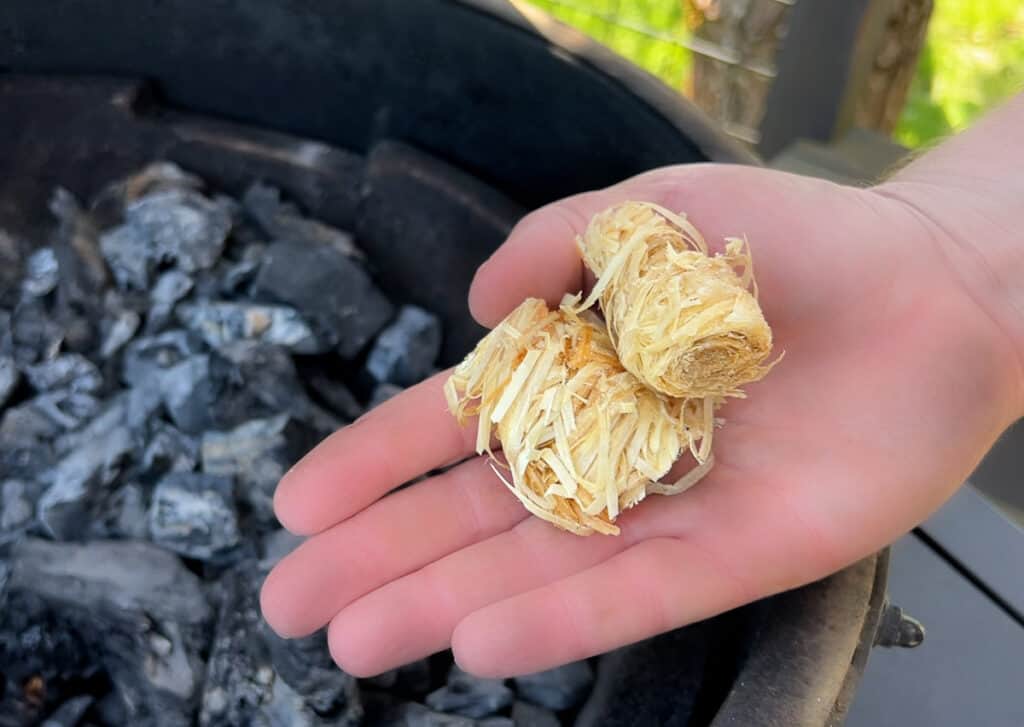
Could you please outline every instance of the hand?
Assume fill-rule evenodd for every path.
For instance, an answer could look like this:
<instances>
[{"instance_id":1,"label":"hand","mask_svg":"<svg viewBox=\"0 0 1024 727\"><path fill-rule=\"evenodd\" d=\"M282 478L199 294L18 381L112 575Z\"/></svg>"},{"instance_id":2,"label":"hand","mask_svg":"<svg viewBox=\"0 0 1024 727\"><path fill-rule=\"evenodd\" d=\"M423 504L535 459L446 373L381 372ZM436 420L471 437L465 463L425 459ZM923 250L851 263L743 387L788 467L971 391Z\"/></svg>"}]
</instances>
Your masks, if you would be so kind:
<instances>
[{"instance_id":1,"label":"hand","mask_svg":"<svg viewBox=\"0 0 1024 727\"><path fill-rule=\"evenodd\" d=\"M358 677L377 673L450 646L462 668L487 677L515 675L594 655L822 577L888 544L928 516L958 487L997 436L1021 411L1014 345L947 262L954 241L934 229L908 202L883 190L861 190L753 168L704 165L661 169L607 189L564 200L529 215L477 275L470 297L472 313L491 326L529 295L554 303L586 282L573 240L595 212L625 199L649 200L686 213L714 247L729 235L748 235L763 308L784 359L763 381L748 387L749 399L731 401L721 412L728 422L715 436L716 467L697 487L677 497L651 497L619 518L622 536L576 537L528 515L479 456L384 499L387 492L425 472L471 455L475 426L460 429L446 410L441 390L445 373L413 388L323 442L282 480L274 502L281 522L295 533L313 536L270 573L261 598L266 619L282 636L303 636L329 623L329 645L338 665Z\"/></svg>"}]
</instances>

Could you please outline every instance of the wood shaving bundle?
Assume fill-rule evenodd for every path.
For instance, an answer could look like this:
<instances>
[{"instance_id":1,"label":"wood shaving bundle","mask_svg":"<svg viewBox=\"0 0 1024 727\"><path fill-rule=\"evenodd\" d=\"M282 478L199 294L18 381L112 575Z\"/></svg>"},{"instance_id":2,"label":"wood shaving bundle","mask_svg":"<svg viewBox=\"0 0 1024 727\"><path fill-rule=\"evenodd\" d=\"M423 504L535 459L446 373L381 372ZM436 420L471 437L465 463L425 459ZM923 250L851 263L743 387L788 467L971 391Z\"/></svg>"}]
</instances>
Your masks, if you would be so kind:
<instances>
[{"instance_id":1,"label":"wood shaving bundle","mask_svg":"<svg viewBox=\"0 0 1024 727\"><path fill-rule=\"evenodd\" d=\"M742 396L741 385L762 379L770 367L764 363L772 348L772 333L758 304L749 249L744 239L728 238L724 254L710 256L703 235L684 217L651 203L627 202L596 215L578 242L586 265L599 277L595 287L581 307L590 307L599 299L614 344L622 364L648 386L673 398Z\"/></svg>"},{"instance_id":2,"label":"wood shaving bundle","mask_svg":"<svg viewBox=\"0 0 1024 727\"><path fill-rule=\"evenodd\" d=\"M619 534L613 522L621 511L638 503L649 493L674 494L694 484L710 467L710 459L672 486L656 482L668 472L684 445L694 448L713 423L701 400L690 403L665 397L644 386L621 365L605 329L595 315L578 315L571 310L578 298L568 298L558 310L550 311L542 300L528 299L477 344L473 352L455 369L445 388L449 407L462 424L471 416L478 416L476 451L490 453L493 434L500 442L511 481L496 468L499 475L530 513L577 534Z\"/></svg>"},{"instance_id":3,"label":"wood shaving bundle","mask_svg":"<svg viewBox=\"0 0 1024 727\"><path fill-rule=\"evenodd\" d=\"M728 239L725 252L711 257L702 235L682 216L650 203L628 202L596 215L578 242L586 264L599 276L587 300L567 295L558 310L550 311L543 301L529 298L488 334L455 370L444 387L448 405L461 424L478 415L476 450L490 453L498 475L532 514L576 534L617 534L616 517L649 494L679 494L700 480L714 465L711 450L716 408L729 396L744 396L740 386L761 379L771 367L764 362L772 347L772 334L757 302L750 253L744 240ZM674 485L659 482L686 448L697 464ZM492 450L492 439L499 441L506 462L499 464ZM589 309L600 300L604 321Z\"/></svg>"}]
</instances>

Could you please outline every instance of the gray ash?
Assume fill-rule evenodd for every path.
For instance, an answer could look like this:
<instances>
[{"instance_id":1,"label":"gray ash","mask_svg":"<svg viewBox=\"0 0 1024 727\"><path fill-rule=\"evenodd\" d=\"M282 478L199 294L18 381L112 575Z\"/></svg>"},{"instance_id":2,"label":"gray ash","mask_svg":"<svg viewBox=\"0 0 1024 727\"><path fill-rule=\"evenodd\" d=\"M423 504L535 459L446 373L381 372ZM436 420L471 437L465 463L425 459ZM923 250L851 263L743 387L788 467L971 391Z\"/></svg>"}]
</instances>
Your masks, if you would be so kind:
<instances>
[{"instance_id":1,"label":"gray ash","mask_svg":"<svg viewBox=\"0 0 1024 727\"><path fill-rule=\"evenodd\" d=\"M0 725L466 725L558 724L577 710L591 684L586 665L525 681L477 680L451 667L450 655L436 655L360 683L332 665L323 631L305 639L282 641L266 627L258 611L258 590L268 570L301 540L282 531L272 515L272 495L280 476L320 439L436 371L443 333L440 319L427 309L384 296L352 234L305 216L273 187L257 182L238 200L209 192L201 179L163 161L108 186L86 204L59 188L50 203L57 231L20 262L20 277L5 270L0 326Z\"/></svg>"}]
</instances>

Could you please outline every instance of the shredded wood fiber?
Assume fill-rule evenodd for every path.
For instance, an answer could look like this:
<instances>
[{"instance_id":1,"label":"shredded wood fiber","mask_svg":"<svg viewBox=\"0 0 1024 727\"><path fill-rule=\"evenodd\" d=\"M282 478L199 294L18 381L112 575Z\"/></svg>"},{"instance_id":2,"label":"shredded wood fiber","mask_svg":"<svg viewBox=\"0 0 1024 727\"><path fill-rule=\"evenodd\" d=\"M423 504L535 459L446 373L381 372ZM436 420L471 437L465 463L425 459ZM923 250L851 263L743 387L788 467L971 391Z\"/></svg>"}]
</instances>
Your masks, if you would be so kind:
<instances>
[{"instance_id":1,"label":"shredded wood fiber","mask_svg":"<svg viewBox=\"0 0 1024 727\"><path fill-rule=\"evenodd\" d=\"M617 534L616 517L649 494L677 494L696 484L711 468L715 411L727 397L743 396L742 386L765 376L773 337L757 302L750 254L745 240L727 239L725 253L711 256L700 232L683 217L650 203L628 202L596 215L578 242L586 264L597 274L597 284L586 300L567 295L558 310L549 310L543 301L529 298L488 334L455 370L444 388L449 408L461 424L478 415L476 450L490 453L496 472L529 512L571 532ZM687 448L697 464L674 485L659 482ZM499 441L505 462L497 460L491 446ZM590 309L600 300L604 321Z\"/></svg>"},{"instance_id":2,"label":"shredded wood fiber","mask_svg":"<svg viewBox=\"0 0 1024 727\"><path fill-rule=\"evenodd\" d=\"M674 398L742 396L741 385L762 379L770 367L764 363L772 348L772 333L757 302L751 257L746 240L727 238L725 252L711 257L702 234L683 216L651 203L627 202L595 215L578 243L586 265L598 276L597 284L580 307L589 308L599 299L611 337L623 365L649 387Z\"/></svg>"},{"instance_id":3,"label":"shredded wood fiber","mask_svg":"<svg viewBox=\"0 0 1024 727\"><path fill-rule=\"evenodd\" d=\"M621 511L638 503L649 493L674 494L692 485L711 467L708 459L674 485L659 484L686 445L696 452L698 443L713 425L713 412L700 399L689 402L665 397L644 386L620 364L603 324L593 314L578 315L571 310L578 298L568 298L558 310L550 311L542 300L528 299L479 342L473 352L455 369L445 388L449 407L461 423L478 415L476 451L491 453L492 436L500 442L511 481L496 467L497 473L530 512L576 534L619 534L613 522Z\"/></svg>"}]
</instances>

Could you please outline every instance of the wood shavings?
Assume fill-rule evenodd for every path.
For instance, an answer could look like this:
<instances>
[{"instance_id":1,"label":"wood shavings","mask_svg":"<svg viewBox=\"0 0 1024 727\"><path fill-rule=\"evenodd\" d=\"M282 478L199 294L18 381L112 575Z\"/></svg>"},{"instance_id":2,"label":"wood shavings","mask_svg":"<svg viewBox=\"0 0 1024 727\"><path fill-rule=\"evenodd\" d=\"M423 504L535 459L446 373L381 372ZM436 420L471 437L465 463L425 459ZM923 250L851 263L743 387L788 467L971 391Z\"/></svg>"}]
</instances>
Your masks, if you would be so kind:
<instances>
[{"instance_id":1,"label":"wood shavings","mask_svg":"<svg viewBox=\"0 0 1024 727\"><path fill-rule=\"evenodd\" d=\"M478 415L476 451L490 453L492 436L501 443L505 461L494 469L530 513L579 535L594 533L619 534L614 521L621 511L637 504L650 492L673 494L693 484L711 466L708 460L701 471L674 486L658 484L686 445L696 450L708 420L701 401L689 402L664 397L644 386L620 364L606 331L597 316L572 312L578 298L568 298L560 309L552 311L541 300L527 299L479 343L448 380L445 391L449 406L461 423Z\"/></svg>"},{"instance_id":2,"label":"wood shavings","mask_svg":"<svg viewBox=\"0 0 1024 727\"><path fill-rule=\"evenodd\" d=\"M710 256L703 235L683 216L651 203L625 202L595 216L578 242L585 263L599 278L593 290L580 307L589 308L599 299L612 340L624 367L650 387L666 395L684 398L742 396L741 386L761 379L771 367L764 363L772 348L772 333L757 302L750 251L745 239L728 238L724 253Z\"/></svg>"},{"instance_id":3,"label":"wood shavings","mask_svg":"<svg viewBox=\"0 0 1024 727\"><path fill-rule=\"evenodd\" d=\"M711 256L702 234L682 216L651 203L627 202L597 214L577 242L586 264L599 276L589 297L567 296L556 311L537 299L527 299L479 343L448 379L445 390L449 408L462 424L478 415L476 451L489 453L500 478L531 513L575 534L619 534L616 517L651 494L677 495L700 481L713 467L712 444L716 410L727 398L744 396L741 386L763 378L773 364L764 363L772 348L772 334L758 304L750 252L745 240L728 238L724 252ZM684 450L691 452L697 465L672 485L660 482ZM492 440L499 441L505 461L500 463L492 450ZM591 310L599 300L604 320Z\"/></svg>"}]
</instances>

